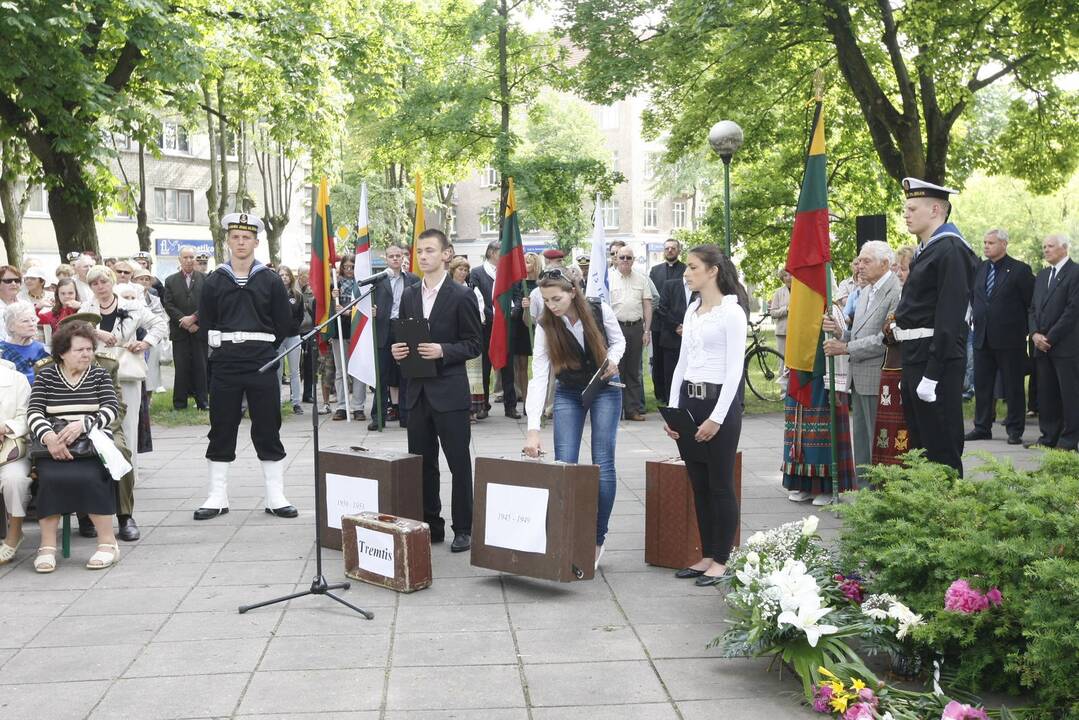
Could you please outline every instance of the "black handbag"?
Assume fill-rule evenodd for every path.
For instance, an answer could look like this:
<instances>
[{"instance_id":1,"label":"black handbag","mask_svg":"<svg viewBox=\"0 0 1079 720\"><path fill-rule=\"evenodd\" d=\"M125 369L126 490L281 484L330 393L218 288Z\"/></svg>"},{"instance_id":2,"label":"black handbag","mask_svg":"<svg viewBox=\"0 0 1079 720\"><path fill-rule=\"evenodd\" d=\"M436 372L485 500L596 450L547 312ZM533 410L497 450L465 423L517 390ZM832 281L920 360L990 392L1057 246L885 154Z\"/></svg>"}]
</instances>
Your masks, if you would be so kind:
<instances>
[{"instance_id":1,"label":"black handbag","mask_svg":"<svg viewBox=\"0 0 1079 720\"><path fill-rule=\"evenodd\" d=\"M83 432L75 441L68 446L68 450L74 459L98 457L97 451L87 433ZM31 459L52 458L49 449L34 436L29 454ZM68 420L61 418L52 418L51 422L53 431L58 433L68 425Z\"/></svg>"}]
</instances>

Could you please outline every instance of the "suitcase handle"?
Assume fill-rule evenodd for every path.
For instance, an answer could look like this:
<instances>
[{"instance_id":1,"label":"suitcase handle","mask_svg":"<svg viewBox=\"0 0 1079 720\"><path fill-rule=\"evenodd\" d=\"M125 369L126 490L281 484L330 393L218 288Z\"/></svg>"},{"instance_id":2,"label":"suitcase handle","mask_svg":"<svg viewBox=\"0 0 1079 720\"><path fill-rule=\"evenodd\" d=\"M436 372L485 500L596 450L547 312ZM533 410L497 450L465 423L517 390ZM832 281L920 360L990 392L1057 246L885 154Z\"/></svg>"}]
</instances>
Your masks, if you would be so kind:
<instances>
[{"instance_id":1,"label":"suitcase handle","mask_svg":"<svg viewBox=\"0 0 1079 720\"><path fill-rule=\"evenodd\" d=\"M353 446L349 446L349 449L354 452L370 452L366 447L355 445L351 445Z\"/></svg>"}]
</instances>

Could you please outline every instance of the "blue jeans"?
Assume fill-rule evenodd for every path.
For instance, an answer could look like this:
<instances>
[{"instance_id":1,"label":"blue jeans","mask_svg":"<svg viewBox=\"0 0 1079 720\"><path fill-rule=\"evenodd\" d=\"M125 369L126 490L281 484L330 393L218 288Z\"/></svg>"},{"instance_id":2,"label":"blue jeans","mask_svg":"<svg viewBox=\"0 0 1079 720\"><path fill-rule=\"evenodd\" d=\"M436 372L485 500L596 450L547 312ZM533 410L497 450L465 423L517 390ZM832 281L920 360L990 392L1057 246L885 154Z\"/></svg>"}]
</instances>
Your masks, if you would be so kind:
<instances>
[{"instance_id":1,"label":"blue jeans","mask_svg":"<svg viewBox=\"0 0 1079 720\"><path fill-rule=\"evenodd\" d=\"M616 493L617 480L615 466L616 437L622 408L622 390L611 385L598 393L588 411L581 405L581 390L556 383L553 412L555 460L562 462L577 464L579 458L586 411L591 414L591 461L600 467L600 476L597 521L596 544L603 546Z\"/></svg>"}]
</instances>

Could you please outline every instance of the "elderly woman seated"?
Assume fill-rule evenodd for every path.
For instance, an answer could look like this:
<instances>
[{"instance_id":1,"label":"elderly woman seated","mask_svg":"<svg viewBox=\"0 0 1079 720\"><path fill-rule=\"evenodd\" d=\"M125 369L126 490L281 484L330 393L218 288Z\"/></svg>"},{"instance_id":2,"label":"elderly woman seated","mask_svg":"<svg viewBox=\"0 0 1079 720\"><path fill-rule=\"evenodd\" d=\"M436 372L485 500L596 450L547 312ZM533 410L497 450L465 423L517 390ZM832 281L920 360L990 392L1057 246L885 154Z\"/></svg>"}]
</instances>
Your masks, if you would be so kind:
<instances>
[{"instance_id":1,"label":"elderly woman seated","mask_svg":"<svg viewBox=\"0 0 1079 720\"><path fill-rule=\"evenodd\" d=\"M31 392L29 383L24 376L7 363L0 361L0 435L2 439L0 446L0 488L9 517L7 534L0 546L0 565L11 562L24 539L22 527L29 499L30 477L30 467L26 454L25 442L27 434L27 407Z\"/></svg>"},{"instance_id":2,"label":"elderly woman seated","mask_svg":"<svg viewBox=\"0 0 1079 720\"><path fill-rule=\"evenodd\" d=\"M3 320L8 336L7 341L0 341L0 359L10 361L18 371L22 373L31 385L35 380L35 365L50 356L43 344L35 339L38 323L38 317L35 307L27 302L19 301L7 306L3 312Z\"/></svg>"},{"instance_id":3,"label":"elderly woman seated","mask_svg":"<svg viewBox=\"0 0 1079 720\"><path fill-rule=\"evenodd\" d=\"M119 551L111 520L117 509L113 482L94 449L86 447L88 433L96 428L110 435L109 427L119 412L119 402L111 379L107 371L93 363L96 340L94 329L86 322L71 321L61 326L53 338L52 354L56 364L40 369L30 395L27 417L30 433L48 452L35 458L38 482L36 501L42 543L33 564L38 573L49 573L56 569L56 534L60 516L72 512L87 512L97 531L100 543L85 567L91 569L108 568L119 559Z\"/></svg>"}]
</instances>

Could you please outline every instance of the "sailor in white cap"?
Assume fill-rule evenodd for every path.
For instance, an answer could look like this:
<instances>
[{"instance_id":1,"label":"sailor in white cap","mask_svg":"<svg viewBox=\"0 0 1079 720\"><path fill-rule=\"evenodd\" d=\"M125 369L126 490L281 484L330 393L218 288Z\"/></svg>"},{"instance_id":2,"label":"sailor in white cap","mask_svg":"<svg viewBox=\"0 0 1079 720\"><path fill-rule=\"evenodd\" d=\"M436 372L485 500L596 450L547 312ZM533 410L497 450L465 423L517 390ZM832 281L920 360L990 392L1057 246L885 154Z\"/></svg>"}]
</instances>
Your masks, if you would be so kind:
<instances>
[{"instance_id":1,"label":"sailor in white cap","mask_svg":"<svg viewBox=\"0 0 1079 720\"><path fill-rule=\"evenodd\" d=\"M210 419L209 444L206 452L210 476L207 500L193 513L196 520L205 520L228 512L227 479L229 464L234 461L238 430L245 396L252 424L251 437L262 468L265 485L265 512L281 517L295 517L299 514L284 496L284 448L280 439L280 404L279 369L260 374L257 370L276 355L276 348L288 334L291 321L291 310L286 290L276 273L254 258L263 224L261 219L251 213L233 213L222 218L231 258L207 276L200 299L196 322L206 330L210 353Z\"/></svg>"},{"instance_id":2,"label":"sailor in white cap","mask_svg":"<svg viewBox=\"0 0 1079 720\"><path fill-rule=\"evenodd\" d=\"M962 389L966 358L970 289L978 259L953 223L948 222L951 206L949 198L958 191L913 178L902 181L906 196L904 217L908 230L919 238L920 244L910 265L910 272L895 312L894 335L902 344L902 395L911 448L924 448L927 459L951 466L963 476L962 455L964 440L964 423L962 411Z\"/></svg>"}]
</instances>

